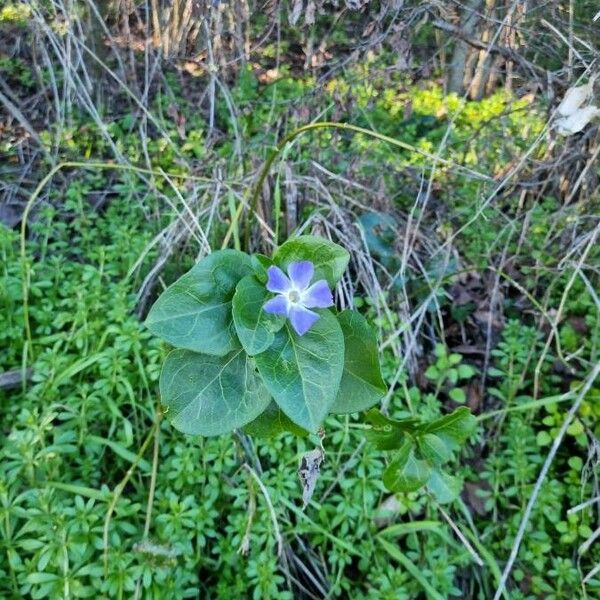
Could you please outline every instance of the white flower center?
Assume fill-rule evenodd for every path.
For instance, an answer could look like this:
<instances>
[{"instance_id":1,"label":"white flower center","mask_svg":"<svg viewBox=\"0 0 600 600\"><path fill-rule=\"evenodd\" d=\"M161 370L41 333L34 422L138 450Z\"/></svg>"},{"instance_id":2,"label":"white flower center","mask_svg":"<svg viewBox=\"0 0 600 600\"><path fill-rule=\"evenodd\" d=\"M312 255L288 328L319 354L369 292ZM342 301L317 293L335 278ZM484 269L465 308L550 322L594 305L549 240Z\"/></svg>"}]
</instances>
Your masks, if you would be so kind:
<instances>
[{"instance_id":1,"label":"white flower center","mask_svg":"<svg viewBox=\"0 0 600 600\"><path fill-rule=\"evenodd\" d=\"M288 292L288 300L292 303L298 303L301 299L301 295L299 291L295 290L292 290Z\"/></svg>"}]
</instances>

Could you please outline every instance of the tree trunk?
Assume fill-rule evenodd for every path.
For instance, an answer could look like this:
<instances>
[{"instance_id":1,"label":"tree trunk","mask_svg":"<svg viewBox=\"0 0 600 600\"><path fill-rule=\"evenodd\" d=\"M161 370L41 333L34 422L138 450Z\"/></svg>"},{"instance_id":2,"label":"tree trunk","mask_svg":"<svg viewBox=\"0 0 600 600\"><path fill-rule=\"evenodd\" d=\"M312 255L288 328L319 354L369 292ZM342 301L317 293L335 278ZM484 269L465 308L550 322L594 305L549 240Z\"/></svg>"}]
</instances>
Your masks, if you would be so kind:
<instances>
[{"instance_id":1,"label":"tree trunk","mask_svg":"<svg viewBox=\"0 0 600 600\"><path fill-rule=\"evenodd\" d=\"M470 86L469 93L472 99L480 100L484 96L486 84L490 72L491 58L488 52L480 50L474 76ZM490 41L493 29L489 22L486 22L484 28L481 39L486 44ZM485 13L488 18L492 18L496 5L496 0L486 0L485 5Z\"/></svg>"},{"instance_id":2,"label":"tree trunk","mask_svg":"<svg viewBox=\"0 0 600 600\"><path fill-rule=\"evenodd\" d=\"M465 41L457 39L455 45L451 61L449 67L449 71L447 87L449 92L454 92L458 94L462 94L464 90L465 70L470 47ZM482 4L482 0L469 0L462 9L460 15L459 26L468 36L472 36L475 30L478 19L477 12L480 8Z\"/></svg>"}]
</instances>

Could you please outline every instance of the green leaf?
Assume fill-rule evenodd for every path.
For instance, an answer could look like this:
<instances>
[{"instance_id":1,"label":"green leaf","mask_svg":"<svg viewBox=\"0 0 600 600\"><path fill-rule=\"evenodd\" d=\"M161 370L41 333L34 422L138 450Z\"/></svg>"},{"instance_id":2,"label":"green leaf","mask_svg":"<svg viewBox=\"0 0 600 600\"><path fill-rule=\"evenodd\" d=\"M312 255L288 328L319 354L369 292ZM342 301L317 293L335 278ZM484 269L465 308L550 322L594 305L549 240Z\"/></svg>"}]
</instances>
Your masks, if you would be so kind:
<instances>
[{"instance_id":1,"label":"green leaf","mask_svg":"<svg viewBox=\"0 0 600 600\"><path fill-rule=\"evenodd\" d=\"M381 374L378 353L377 341L375 332L360 313L354 311L346 310L337 315L344 337L344 368L338 394L330 412L341 413L349 413L362 411L378 403L384 396L387 390Z\"/></svg>"},{"instance_id":2,"label":"green leaf","mask_svg":"<svg viewBox=\"0 0 600 600\"><path fill-rule=\"evenodd\" d=\"M381 428L372 428L364 431L365 438L375 446L378 450L394 450L400 448L405 441L405 433L389 426Z\"/></svg>"},{"instance_id":3,"label":"green leaf","mask_svg":"<svg viewBox=\"0 0 600 600\"><path fill-rule=\"evenodd\" d=\"M264 255L260 254L255 254L251 256L251 263L254 270L254 274L261 283L266 284L268 278L267 271L268 267L273 264L272 259Z\"/></svg>"},{"instance_id":4,"label":"green leaf","mask_svg":"<svg viewBox=\"0 0 600 600\"><path fill-rule=\"evenodd\" d=\"M176 347L213 355L222 356L239 347L234 328L231 313L231 303L238 281L252 272L250 258L247 254L234 250L222 250L213 253L206 257L164 291L152 307L145 322L150 331Z\"/></svg>"},{"instance_id":5,"label":"green leaf","mask_svg":"<svg viewBox=\"0 0 600 600\"><path fill-rule=\"evenodd\" d=\"M419 583L425 592L428 600L444 600L444 597L436 591L428 581L423 572L422 568L416 565L404 554L399 550L398 546L389 542L383 537L377 536L377 540L388 554L402 565L407 572Z\"/></svg>"},{"instance_id":6,"label":"green leaf","mask_svg":"<svg viewBox=\"0 0 600 600\"><path fill-rule=\"evenodd\" d=\"M276 332L282 328L285 322L285 317L280 315L273 315L263 311L263 306L271 294L266 289L264 284L260 283L254 275L248 275L238 282L232 303L232 313L237 335L245 351L252 356L260 353L267 349L273 342Z\"/></svg>"},{"instance_id":7,"label":"green leaf","mask_svg":"<svg viewBox=\"0 0 600 600\"><path fill-rule=\"evenodd\" d=\"M379 450L392 450L400 448L405 443L405 432L414 432L418 425L419 419L409 418L398 420L392 419L384 415L378 409L371 409L366 415L366 421L372 425L372 428L365 430L364 434L368 441L374 444Z\"/></svg>"},{"instance_id":8,"label":"green leaf","mask_svg":"<svg viewBox=\"0 0 600 600\"><path fill-rule=\"evenodd\" d=\"M569 435L576 436L581 434L585 431L583 423L578 419L577 419L572 422L572 423L566 430Z\"/></svg>"},{"instance_id":9,"label":"green leaf","mask_svg":"<svg viewBox=\"0 0 600 600\"><path fill-rule=\"evenodd\" d=\"M453 385L456 385L458 381L458 372L456 369L452 368L446 372L446 377L449 382Z\"/></svg>"},{"instance_id":10,"label":"green leaf","mask_svg":"<svg viewBox=\"0 0 600 600\"><path fill-rule=\"evenodd\" d=\"M285 271L291 262L307 260L312 262L315 268L314 281L325 279L332 288L340 280L349 263L349 253L342 247L324 238L306 235L290 239L277 249L273 257L274 262Z\"/></svg>"},{"instance_id":11,"label":"green leaf","mask_svg":"<svg viewBox=\"0 0 600 600\"><path fill-rule=\"evenodd\" d=\"M456 477L447 474L437 469L434 469L428 482L427 483L427 488L433 495L438 502L442 504L450 502L457 499L462 489L462 481Z\"/></svg>"},{"instance_id":12,"label":"green leaf","mask_svg":"<svg viewBox=\"0 0 600 600\"><path fill-rule=\"evenodd\" d=\"M254 362L241 348L223 357L199 354L184 350L174 350L166 358L160 377L161 400L166 409L166 416L175 428L184 433L195 435L212 436L229 432L250 422L263 412L270 402L269 394L256 373Z\"/></svg>"},{"instance_id":13,"label":"green leaf","mask_svg":"<svg viewBox=\"0 0 600 600\"><path fill-rule=\"evenodd\" d=\"M454 388L449 391L449 396L453 401L457 403L464 404L466 401L466 396L464 392L461 388Z\"/></svg>"},{"instance_id":14,"label":"green leaf","mask_svg":"<svg viewBox=\"0 0 600 600\"><path fill-rule=\"evenodd\" d=\"M96 500L104 502L108 502L110 499L110 493L107 488L100 490L79 485L60 482L50 481L46 480L44 483L45 487L53 488Z\"/></svg>"},{"instance_id":15,"label":"green leaf","mask_svg":"<svg viewBox=\"0 0 600 600\"><path fill-rule=\"evenodd\" d=\"M53 582L60 580L60 576L56 574L51 573L37 572L28 574L26 579L28 583L33 584L39 584Z\"/></svg>"},{"instance_id":16,"label":"green leaf","mask_svg":"<svg viewBox=\"0 0 600 600\"><path fill-rule=\"evenodd\" d=\"M462 364L458 366L458 372L459 378L464 379L468 379L474 376L476 372L475 368L470 365L466 364Z\"/></svg>"},{"instance_id":17,"label":"green leaf","mask_svg":"<svg viewBox=\"0 0 600 600\"><path fill-rule=\"evenodd\" d=\"M85 442L91 445L96 444L100 444L105 445L112 449L115 453L123 458L132 464L137 463L141 469L147 472L151 472L151 466L145 458L138 459L136 453L129 450L116 441L93 435L88 435Z\"/></svg>"},{"instance_id":18,"label":"green leaf","mask_svg":"<svg viewBox=\"0 0 600 600\"><path fill-rule=\"evenodd\" d=\"M448 356L449 363L450 365L455 366L462 362L462 355L454 353L453 353Z\"/></svg>"},{"instance_id":19,"label":"green leaf","mask_svg":"<svg viewBox=\"0 0 600 600\"><path fill-rule=\"evenodd\" d=\"M344 350L344 339L339 323L333 314L327 310L319 311L320 318L306 334L299 336L287 325L275 335L275 339L272 345L262 353L256 356L256 362L260 373L269 391L277 403L290 419L299 426L311 432L315 432L327 414L337 395L343 370Z\"/></svg>"},{"instance_id":20,"label":"green leaf","mask_svg":"<svg viewBox=\"0 0 600 600\"><path fill-rule=\"evenodd\" d=\"M537 432L536 441L537 445L541 447L550 445L553 441L552 438L548 432L544 430Z\"/></svg>"},{"instance_id":21,"label":"green leaf","mask_svg":"<svg viewBox=\"0 0 600 600\"><path fill-rule=\"evenodd\" d=\"M253 421L244 426L244 431L250 435L257 437L263 437L270 438L275 437L283 433L288 432L300 437L304 437L308 435L307 431L299 427L285 415L285 413L279 408L275 402L271 402L264 411Z\"/></svg>"},{"instance_id":22,"label":"green leaf","mask_svg":"<svg viewBox=\"0 0 600 600\"><path fill-rule=\"evenodd\" d=\"M452 456L452 448L449 448L445 442L438 436L432 433L427 433L418 437L417 441L420 452L423 458L436 465L440 465L448 461Z\"/></svg>"},{"instance_id":23,"label":"green leaf","mask_svg":"<svg viewBox=\"0 0 600 600\"><path fill-rule=\"evenodd\" d=\"M396 537L402 535L408 535L412 533L425 531L429 534L438 536L451 547L456 543L446 534L443 526L440 521L426 520L420 520L418 521L412 521L401 523L396 523L382 529L376 536L385 536Z\"/></svg>"},{"instance_id":24,"label":"green leaf","mask_svg":"<svg viewBox=\"0 0 600 600\"><path fill-rule=\"evenodd\" d=\"M424 374L426 378L435 381L439 379L440 375L440 373L436 366L432 365L427 368L427 369Z\"/></svg>"},{"instance_id":25,"label":"green leaf","mask_svg":"<svg viewBox=\"0 0 600 600\"><path fill-rule=\"evenodd\" d=\"M451 413L423 426L422 431L426 433L435 433L445 441L453 445L459 444L465 441L475 430L477 423L475 418L467 407L460 407Z\"/></svg>"},{"instance_id":26,"label":"green leaf","mask_svg":"<svg viewBox=\"0 0 600 600\"><path fill-rule=\"evenodd\" d=\"M407 493L418 490L427 483L431 475L431 468L426 461L415 458L413 441L407 440L401 448L394 455L392 460L383 475L383 483L390 491Z\"/></svg>"}]
</instances>

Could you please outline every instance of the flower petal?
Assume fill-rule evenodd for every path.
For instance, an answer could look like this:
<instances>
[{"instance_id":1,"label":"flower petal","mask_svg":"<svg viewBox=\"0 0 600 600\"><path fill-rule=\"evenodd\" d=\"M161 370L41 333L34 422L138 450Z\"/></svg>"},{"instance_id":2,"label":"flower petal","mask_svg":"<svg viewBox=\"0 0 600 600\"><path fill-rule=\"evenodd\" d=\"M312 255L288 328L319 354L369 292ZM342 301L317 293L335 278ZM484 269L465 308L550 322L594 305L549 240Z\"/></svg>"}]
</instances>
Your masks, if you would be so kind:
<instances>
[{"instance_id":1,"label":"flower petal","mask_svg":"<svg viewBox=\"0 0 600 600\"><path fill-rule=\"evenodd\" d=\"M271 266L267 270L268 280L265 288L269 291L277 293L286 293L291 287L291 283L289 279L279 267L275 266Z\"/></svg>"},{"instance_id":2,"label":"flower petal","mask_svg":"<svg viewBox=\"0 0 600 600\"><path fill-rule=\"evenodd\" d=\"M291 305L289 312L289 318L292 325L297 334L301 336L305 334L319 318L318 314L299 305Z\"/></svg>"},{"instance_id":3,"label":"flower petal","mask_svg":"<svg viewBox=\"0 0 600 600\"><path fill-rule=\"evenodd\" d=\"M289 308L289 303L286 297L282 295L279 295L267 301L263 306L263 308L267 313L287 316Z\"/></svg>"},{"instance_id":4,"label":"flower petal","mask_svg":"<svg viewBox=\"0 0 600 600\"><path fill-rule=\"evenodd\" d=\"M291 262L287 270L292 283L298 291L305 290L308 286L314 274L314 266L312 262L308 261Z\"/></svg>"},{"instance_id":5,"label":"flower petal","mask_svg":"<svg viewBox=\"0 0 600 600\"><path fill-rule=\"evenodd\" d=\"M308 308L326 308L333 305L333 297L326 280L319 280L307 289L302 296L302 304Z\"/></svg>"}]
</instances>

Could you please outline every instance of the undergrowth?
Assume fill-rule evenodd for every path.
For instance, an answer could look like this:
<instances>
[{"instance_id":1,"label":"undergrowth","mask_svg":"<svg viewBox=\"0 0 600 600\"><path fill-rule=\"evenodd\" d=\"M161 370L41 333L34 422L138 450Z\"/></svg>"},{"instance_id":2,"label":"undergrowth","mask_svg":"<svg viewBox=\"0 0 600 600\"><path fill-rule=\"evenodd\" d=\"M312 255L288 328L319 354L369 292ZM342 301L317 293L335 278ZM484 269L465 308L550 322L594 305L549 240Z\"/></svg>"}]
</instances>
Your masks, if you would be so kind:
<instances>
[{"instance_id":1,"label":"undergrowth","mask_svg":"<svg viewBox=\"0 0 600 600\"><path fill-rule=\"evenodd\" d=\"M0 597L218 598L293 598L290 588L314 597L414 599L432 585L438 598L491 598L540 468L573 399L598 356L599 311L593 283L576 273L577 253L564 265L575 238L587 241L586 216L550 197L520 212L504 199L481 207L476 199L493 190L493 181L472 179L442 165L435 173L431 203L412 207L425 181L427 159L366 138L329 131L298 140L286 153L300 186L313 176L311 160L371 188L356 191L357 215L390 213L400 220L412 209L441 243L464 227L452 244L452 261L427 256L425 265L393 279L402 250L397 235L385 235L386 221L377 221L364 237L377 263L389 307L425 304L426 326L415 369L398 371L399 358L389 343L383 351L384 377L394 389L387 406L391 417L417 414L433 418L462 403L479 417L479 429L453 470L466 482L462 496L446 512L423 493L389 495L381 482L386 460L363 437L356 417L329 417L323 442L326 457L315 494L306 511L300 508L297 458L312 448L310 441L286 434L268 442L239 435L204 439L181 435L159 418L157 380L167 348L143 329L136 312L138 290L160 252L152 240L182 211L188 175L224 170L232 180L231 202L217 209L207 242L217 249L230 224L249 158L235 157L235 136L241 136L247 156L262 159L283 133L307 118L290 110L298 100L326 117L358 124L434 153L460 103L434 85L414 86L398 81L365 80L360 68L329 84L325 101L307 96L313 82L285 75L270 85L260 85L250 70L243 71L231 91L238 113L234 121L226 103L218 103L217 118L225 135L208 146L206 124L182 98L178 110L187 117L185 140L169 118L161 122L170 138L157 134L144 143L127 115L112 119L107 131L130 162L170 173L171 181L149 175L149 186L129 172L68 171L33 214L27 229L28 296L33 345L24 342L23 267L17 232L0 228L0 341L2 370L22 370L24 382L0 393L3 439L0 448ZM598 493L598 436L600 432L600 388L589 391L540 490L514 572L516 585L507 598L591 598L599 593L599 577L581 581L600 559L599 546L584 547L597 525L597 506L576 507ZM498 93L483 101L466 103L447 140L446 159L492 177L540 134L544 121L530 103ZM61 159L109 159L111 150L99 129L82 114L74 114L70 127L41 134L50 146L58 140ZM159 286L170 283L196 260L198 246L191 239L181 242L159 279ZM399 310L384 313L374 298L355 304L379 327L384 341L403 326ZM307 188L297 224L325 212L315 192ZM494 321L489 365L483 364L488 317ZM544 316L562 304L562 316L555 333ZM500 277L502 292L492 307L493 276ZM259 474L264 490L241 465L247 463ZM270 224L283 235L278 213ZM587 260L598 259L596 247Z\"/></svg>"}]
</instances>

